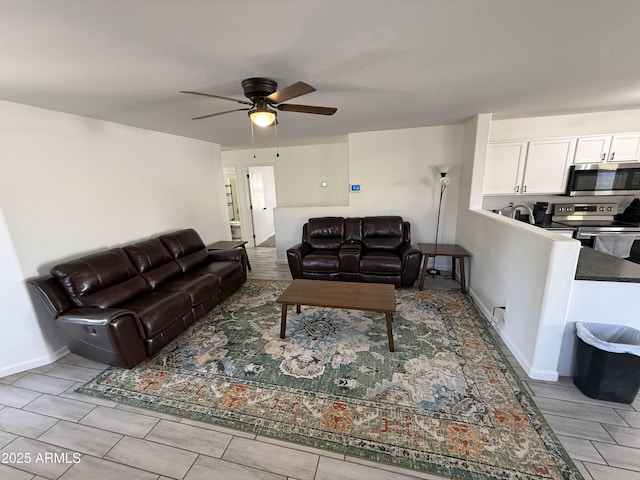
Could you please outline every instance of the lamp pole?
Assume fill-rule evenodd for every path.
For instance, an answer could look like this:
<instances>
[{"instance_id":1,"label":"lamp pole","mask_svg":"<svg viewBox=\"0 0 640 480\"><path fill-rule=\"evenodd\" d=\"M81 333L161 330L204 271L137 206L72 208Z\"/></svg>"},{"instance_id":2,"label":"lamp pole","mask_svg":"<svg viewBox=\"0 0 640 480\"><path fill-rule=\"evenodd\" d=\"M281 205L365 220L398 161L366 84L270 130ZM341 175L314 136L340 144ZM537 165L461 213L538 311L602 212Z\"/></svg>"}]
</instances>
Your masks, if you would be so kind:
<instances>
[{"instance_id":1,"label":"lamp pole","mask_svg":"<svg viewBox=\"0 0 640 480\"><path fill-rule=\"evenodd\" d=\"M439 228L443 196L446 189L450 182L450 177L447 177L447 171L443 172L440 172L441 177L439 183L440 181L440 192L438 209L437 218L436 228L435 243L435 255L437 255L438 244ZM430 272L434 276L439 272L435 267L436 256L434 256L434 263L433 267Z\"/></svg>"}]
</instances>

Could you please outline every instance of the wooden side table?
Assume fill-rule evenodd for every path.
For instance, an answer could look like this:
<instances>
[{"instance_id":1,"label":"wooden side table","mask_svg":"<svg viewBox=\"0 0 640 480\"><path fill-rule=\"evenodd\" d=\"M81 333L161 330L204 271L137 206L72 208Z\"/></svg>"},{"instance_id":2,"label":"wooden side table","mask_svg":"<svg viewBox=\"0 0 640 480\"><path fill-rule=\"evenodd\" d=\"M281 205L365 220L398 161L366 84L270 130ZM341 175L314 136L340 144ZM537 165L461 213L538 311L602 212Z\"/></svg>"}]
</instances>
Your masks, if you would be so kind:
<instances>
[{"instance_id":1,"label":"wooden side table","mask_svg":"<svg viewBox=\"0 0 640 480\"><path fill-rule=\"evenodd\" d=\"M225 250L237 248L241 248L245 251L245 255L247 260L247 267L250 272L251 270L251 266L249 260L248 254L247 254L245 246L248 242L246 241L237 241L233 240L231 241L219 241L207 246L207 250Z\"/></svg>"},{"instance_id":2,"label":"wooden side table","mask_svg":"<svg viewBox=\"0 0 640 480\"><path fill-rule=\"evenodd\" d=\"M433 244L419 243L418 246L424 258L420 281L420 285L419 289L423 290L427 267L427 264L430 257L434 257L434 264L436 256L447 256L452 258L452 276L455 280L455 262L458 258L460 265L460 281L462 293L467 293L465 276L464 261L465 257L470 257L470 253L460 246L456 244Z\"/></svg>"}]
</instances>

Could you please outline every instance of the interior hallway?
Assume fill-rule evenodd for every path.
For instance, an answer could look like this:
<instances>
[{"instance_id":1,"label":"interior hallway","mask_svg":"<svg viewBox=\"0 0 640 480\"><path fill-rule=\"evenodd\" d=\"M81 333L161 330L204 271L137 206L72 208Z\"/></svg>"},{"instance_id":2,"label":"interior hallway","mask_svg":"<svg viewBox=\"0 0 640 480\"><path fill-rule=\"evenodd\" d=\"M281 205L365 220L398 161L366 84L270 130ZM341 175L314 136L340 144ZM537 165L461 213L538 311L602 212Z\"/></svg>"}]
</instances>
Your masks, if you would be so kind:
<instances>
[{"instance_id":1,"label":"interior hallway","mask_svg":"<svg viewBox=\"0 0 640 480\"><path fill-rule=\"evenodd\" d=\"M114 402L78 394L72 391L102 371L107 366L70 354L54 363L0 379L0 454L30 452L33 459L39 452L81 452L82 457L79 463L0 463L0 477L4 480L119 480L123 478L130 480L208 480L212 478L274 480L390 480L435 479L439 477L271 439L174 416L136 408ZM556 383L529 380L501 341L503 350L531 395L587 480L640 480L640 398L630 405L593 400L581 394L567 377ZM248 252L253 269L248 278L267 280L291 280L288 266L275 264L275 248L248 248ZM430 279L431 285L449 289L454 284L445 277Z\"/></svg>"}]
</instances>

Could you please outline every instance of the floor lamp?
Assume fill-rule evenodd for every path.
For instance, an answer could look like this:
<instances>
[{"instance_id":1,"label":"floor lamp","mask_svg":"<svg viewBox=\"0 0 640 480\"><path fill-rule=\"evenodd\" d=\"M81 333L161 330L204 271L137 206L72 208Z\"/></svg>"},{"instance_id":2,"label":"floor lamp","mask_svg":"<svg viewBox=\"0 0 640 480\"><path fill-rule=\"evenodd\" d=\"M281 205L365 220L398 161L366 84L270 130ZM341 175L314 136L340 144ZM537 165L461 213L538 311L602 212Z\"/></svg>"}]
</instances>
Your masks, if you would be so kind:
<instances>
[{"instance_id":1,"label":"floor lamp","mask_svg":"<svg viewBox=\"0 0 640 480\"><path fill-rule=\"evenodd\" d=\"M439 181L440 187L440 191L438 207L437 220L436 226L435 245L435 251L437 256L438 240L440 219L442 206L443 196L446 189L450 183L451 179L447 175L449 167L440 167L439 169L440 177ZM436 257L434 255L434 263L433 268L428 272L433 276L434 276L440 273L438 269L435 268Z\"/></svg>"}]
</instances>

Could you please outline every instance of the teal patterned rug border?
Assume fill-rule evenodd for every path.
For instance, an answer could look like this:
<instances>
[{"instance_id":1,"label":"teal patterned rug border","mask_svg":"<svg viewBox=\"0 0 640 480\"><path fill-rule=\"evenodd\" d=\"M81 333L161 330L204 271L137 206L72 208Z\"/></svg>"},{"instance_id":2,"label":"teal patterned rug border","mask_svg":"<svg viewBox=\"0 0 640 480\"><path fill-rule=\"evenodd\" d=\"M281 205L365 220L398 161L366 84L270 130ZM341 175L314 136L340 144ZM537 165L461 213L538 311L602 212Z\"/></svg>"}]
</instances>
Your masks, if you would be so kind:
<instances>
[{"instance_id":1,"label":"teal patterned rug border","mask_svg":"<svg viewBox=\"0 0 640 480\"><path fill-rule=\"evenodd\" d=\"M228 391L246 388L250 390L271 388L287 396L315 401L319 399L331 405L344 404L341 408L352 412L365 407L369 409L380 408L376 401L332 393L316 391L246 378L232 378L224 373L182 368L174 372L166 362L167 353L179 350L179 344L185 341L188 331L166 347L153 358L130 370L111 367L75 391L134 406L311 447L318 448L400 467L462 480L503 478L508 479L536 479L559 478L581 480L582 476L539 410L489 331L487 323L477 311L470 298L458 292L444 291L424 291L433 298L453 299L462 304L469 320L477 330L489 354L499 367L499 373L513 393L514 399L546 448L546 452L557 468L556 473L540 466L540 471L524 472L507 465L496 465L460 455L448 455L375 440L370 437L354 435L339 429L331 431L312 425L287 422L234 408L220 408L216 405L187 400L183 397L171 398L164 389L155 394L129 388L125 383L130 377L137 381L162 376L162 381L174 385L179 383L185 391L212 382L223 382ZM262 282L249 280L242 289L216 307L206 318L199 321L192 329L202 322L225 316L233 312L233 306L242 296L266 283L282 291L288 283L279 281ZM455 416L445 410L429 412L430 418L456 423ZM487 415L472 417L471 425L482 426L492 424ZM416 408L411 405L405 407L396 405L398 412L408 418ZM398 295L408 296L420 294L417 289L398 289ZM394 321L395 335L398 330L400 309ZM274 305L276 312L279 325L279 305ZM440 315L447 315L444 307L439 310ZM303 307L303 315L309 307ZM378 322L384 327L384 319ZM402 344L397 341L396 348Z\"/></svg>"}]
</instances>

